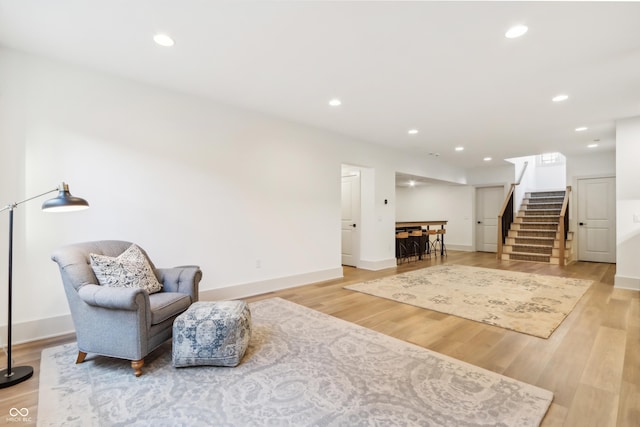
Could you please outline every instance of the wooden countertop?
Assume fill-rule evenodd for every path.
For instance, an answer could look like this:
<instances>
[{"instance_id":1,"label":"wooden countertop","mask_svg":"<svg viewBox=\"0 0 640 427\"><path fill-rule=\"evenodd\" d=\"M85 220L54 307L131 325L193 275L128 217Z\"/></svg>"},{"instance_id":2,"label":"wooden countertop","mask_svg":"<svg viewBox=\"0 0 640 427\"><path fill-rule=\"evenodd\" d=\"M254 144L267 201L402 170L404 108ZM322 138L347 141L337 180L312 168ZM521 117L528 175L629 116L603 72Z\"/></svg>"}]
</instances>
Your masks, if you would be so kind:
<instances>
[{"instance_id":1,"label":"wooden countertop","mask_svg":"<svg viewBox=\"0 0 640 427\"><path fill-rule=\"evenodd\" d=\"M429 226L435 225L439 225L443 226L447 224L449 222L446 220L441 220L439 221L422 221L400 222L396 222L396 228L408 227Z\"/></svg>"}]
</instances>

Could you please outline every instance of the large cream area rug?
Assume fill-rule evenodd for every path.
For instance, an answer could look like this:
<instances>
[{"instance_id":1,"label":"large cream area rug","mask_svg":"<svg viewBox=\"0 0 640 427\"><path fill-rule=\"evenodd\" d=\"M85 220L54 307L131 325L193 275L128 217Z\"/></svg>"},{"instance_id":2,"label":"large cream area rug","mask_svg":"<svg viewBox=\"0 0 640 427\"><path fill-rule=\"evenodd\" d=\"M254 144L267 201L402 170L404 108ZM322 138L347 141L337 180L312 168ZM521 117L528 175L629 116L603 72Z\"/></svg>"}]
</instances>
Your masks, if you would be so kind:
<instances>
[{"instance_id":1,"label":"large cream area rug","mask_svg":"<svg viewBox=\"0 0 640 427\"><path fill-rule=\"evenodd\" d=\"M544 338L548 338L570 312L593 282L589 280L576 279L457 265L439 265L344 287L349 289L489 324Z\"/></svg>"},{"instance_id":2,"label":"large cream area rug","mask_svg":"<svg viewBox=\"0 0 640 427\"><path fill-rule=\"evenodd\" d=\"M76 349L73 343L42 351L38 413L38 426L342 426L538 426L554 397L550 392L459 361L275 297L250 304L253 320L253 331L249 349L240 365L234 368L212 367L172 368L169 342L147 358L143 376L135 378L127 361L95 356L78 365L74 364Z\"/></svg>"}]
</instances>

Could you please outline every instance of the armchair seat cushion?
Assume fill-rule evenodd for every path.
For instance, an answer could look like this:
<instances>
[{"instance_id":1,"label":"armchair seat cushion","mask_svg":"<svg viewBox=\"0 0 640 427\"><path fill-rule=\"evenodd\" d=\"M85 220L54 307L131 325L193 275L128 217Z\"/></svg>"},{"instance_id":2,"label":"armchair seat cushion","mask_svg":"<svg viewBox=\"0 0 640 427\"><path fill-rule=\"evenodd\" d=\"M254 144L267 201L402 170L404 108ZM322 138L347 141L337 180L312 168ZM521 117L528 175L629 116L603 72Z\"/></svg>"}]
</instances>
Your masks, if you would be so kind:
<instances>
[{"instance_id":1,"label":"armchair seat cushion","mask_svg":"<svg viewBox=\"0 0 640 427\"><path fill-rule=\"evenodd\" d=\"M160 292L149 295L149 299L151 315L151 324L153 325L158 324L169 318L187 310L192 303L191 297L185 294L174 292Z\"/></svg>"}]
</instances>

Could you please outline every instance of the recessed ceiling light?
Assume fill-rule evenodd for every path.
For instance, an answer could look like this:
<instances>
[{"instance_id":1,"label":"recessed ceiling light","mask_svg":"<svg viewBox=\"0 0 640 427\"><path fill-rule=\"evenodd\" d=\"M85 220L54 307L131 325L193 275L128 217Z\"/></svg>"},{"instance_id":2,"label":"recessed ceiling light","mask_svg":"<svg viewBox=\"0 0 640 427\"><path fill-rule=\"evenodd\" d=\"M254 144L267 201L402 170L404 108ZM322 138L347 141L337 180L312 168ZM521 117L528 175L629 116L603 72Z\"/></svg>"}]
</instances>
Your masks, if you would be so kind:
<instances>
[{"instance_id":1,"label":"recessed ceiling light","mask_svg":"<svg viewBox=\"0 0 640 427\"><path fill-rule=\"evenodd\" d=\"M575 131L578 132L584 131L588 129L587 127L581 126L583 127L579 127L575 128Z\"/></svg>"},{"instance_id":2,"label":"recessed ceiling light","mask_svg":"<svg viewBox=\"0 0 640 427\"><path fill-rule=\"evenodd\" d=\"M410 129L408 132L408 134L413 135L418 134L419 131L416 129Z\"/></svg>"},{"instance_id":3,"label":"recessed ceiling light","mask_svg":"<svg viewBox=\"0 0 640 427\"><path fill-rule=\"evenodd\" d=\"M455 146L455 151L463 151L464 149L464 147L460 146L456 147Z\"/></svg>"},{"instance_id":4,"label":"recessed ceiling light","mask_svg":"<svg viewBox=\"0 0 640 427\"><path fill-rule=\"evenodd\" d=\"M173 39L167 35L165 34L156 34L153 39L157 44L162 46L169 47L173 46L175 43Z\"/></svg>"},{"instance_id":5,"label":"recessed ceiling light","mask_svg":"<svg viewBox=\"0 0 640 427\"><path fill-rule=\"evenodd\" d=\"M339 106L342 104L341 100L336 98L329 100L329 105L334 107Z\"/></svg>"},{"instance_id":6,"label":"recessed ceiling light","mask_svg":"<svg viewBox=\"0 0 640 427\"><path fill-rule=\"evenodd\" d=\"M484 159L482 160L486 161L490 161L493 159L490 157L484 157Z\"/></svg>"},{"instance_id":7,"label":"recessed ceiling light","mask_svg":"<svg viewBox=\"0 0 640 427\"><path fill-rule=\"evenodd\" d=\"M566 100L569 98L568 95L564 94L559 94L552 98L552 101L555 102L561 102Z\"/></svg>"},{"instance_id":8,"label":"recessed ceiling light","mask_svg":"<svg viewBox=\"0 0 640 427\"><path fill-rule=\"evenodd\" d=\"M597 143L594 143L590 144L586 147L590 148L594 148L598 147L598 144Z\"/></svg>"},{"instance_id":9,"label":"recessed ceiling light","mask_svg":"<svg viewBox=\"0 0 640 427\"><path fill-rule=\"evenodd\" d=\"M414 187L416 183L415 182L414 180L410 180L409 182L409 186Z\"/></svg>"},{"instance_id":10,"label":"recessed ceiling light","mask_svg":"<svg viewBox=\"0 0 640 427\"><path fill-rule=\"evenodd\" d=\"M524 25L516 25L510 28L509 29L505 34L505 37L510 38L515 38L519 37L523 35L528 31L528 27Z\"/></svg>"}]
</instances>

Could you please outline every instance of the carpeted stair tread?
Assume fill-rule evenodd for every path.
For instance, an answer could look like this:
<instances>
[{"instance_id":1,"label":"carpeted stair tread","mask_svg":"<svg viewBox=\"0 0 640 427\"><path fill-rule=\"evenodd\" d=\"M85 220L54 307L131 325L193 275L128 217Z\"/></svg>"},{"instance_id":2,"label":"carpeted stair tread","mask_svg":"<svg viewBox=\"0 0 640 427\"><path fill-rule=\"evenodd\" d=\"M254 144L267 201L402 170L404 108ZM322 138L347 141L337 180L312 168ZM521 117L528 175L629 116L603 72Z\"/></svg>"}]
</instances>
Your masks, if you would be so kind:
<instances>
[{"instance_id":1,"label":"carpeted stair tread","mask_svg":"<svg viewBox=\"0 0 640 427\"><path fill-rule=\"evenodd\" d=\"M549 222L537 221L527 221L519 223L522 225L529 225L536 226L543 225L556 226L560 223L557 221L553 222L547 221Z\"/></svg>"},{"instance_id":2,"label":"carpeted stair tread","mask_svg":"<svg viewBox=\"0 0 640 427\"><path fill-rule=\"evenodd\" d=\"M510 253L506 255L508 255L511 260L531 261L542 262L546 262L546 263L550 262L551 256L549 255L544 255L533 253Z\"/></svg>"},{"instance_id":3,"label":"carpeted stair tread","mask_svg":"<svg viewBox=\"0 0 640 427\"><path fill-rule=\"evenodd\" d=\"M515 240L515 245L534 245L553 246L555 240L554 238L540 237L509 237Z\"/></svg>"},{"instance_id":4,"label":"carpeted stair tread","mask_svg":"<svg viewBox=\"0 0 640 427\"><path fill-rule=\"evenodd\" d=\"M552 255L553 246L545 245L512 245L512 253L516 253L527 254L527 253Z\"/></svg>"},{"instance_id":5,"label":"carpeted stair tread","mask_svg":"<svg viewBox=\"0 0 640 427\"><path fill-rule=\"evenodd\" d=\"M561 210L560 208L556 209L536 209L522 210L518 213L526 217L533 217L546 216L558 218L560 214Z\"/></svg>"},{"instance_id":6,"label":"carpeted stair tread","mask_svg":"<svg viewBox=\"0 0 640 427\"><path fill-rule=\"evenodd\" d=\"M552 196L559 196L564 197L566 191L562 190L552 190L550 191L539 191L527 193L528 194L535 197Z\"/></svg>"},{"instance_id":7,"label":"carpeted stair tread","mask_svg":"<svg viewBox=\"0 0 640 427\"><path fill-rule=\"evenodd\" d=\"M529 231L537 230L556 231L557 229L558 223L552 224L554 223L513 223L519 225L519 230L531 230Z\"/></svg>"},{"instance_id":8,"label":"carpeted stair tread","mask_svg":"<svg viewBox=\"0 0 640 427\"><path fill-rule=\"evenodd\" d=\"M525 215L523 216L518 216L517 218L522 220L522 223L532 222L541 223L539 222L554 223L558 224L558 215L553 216L547 215Z\"/></svg>"},{"instance_id":9,"label":"carpeted stair tread","mask_svg":"<svg viewBox=\"0 0 640 427\"><path fill-rule=\"evenodd\" d=\"M533 209L531 210L540 209L562 209L562 202L542 202L538 203L526 203L527 209Z\"/></svg>"},{"instance_id":10,"label":"carpeted stair tread","mask_svg":"<svg viewBox=\"0 0 640 427\"><path fill-rule=\"evenodd\" d=\"M509 230L508 237L540 237L555 238L557 231L553 230L554 231L540 230Z\"/></svg>"},{"instance_id":11,"label":"carpeted stair tread","mask_svg":"<svg viewBox=\"0 0 640 427\"><path fill-rule=\"evenodd\" d=\"M532 196L527 198L529 200L537 200L535 201L542 200L557 200L562 201L564 198L564 196Z\"/></svg>"},{"instance_id":12,"label":"carpeted stair tread","mask_svg":"<svg viewBox=\"0 0 640 427\"><path fill-rule=\"evenodd\" d=\"M541 193L529 193L526 198L529 199L564 199L564 194Z\"/></svg>"},{"instance_id":13,"label":"carpeted stair tread","mask_svg":"<svg viewBox=\"0 0 640 427\"><path fill-rule=\"evenodd\" d=\"M529 211L535 212L540 211L548 211L550 210L557 211L559 216L560 210L561 212L562 205L560 204L547 204L545 205L529 205L529 206L525 208Z\"/></svg>"}]
</instances>

